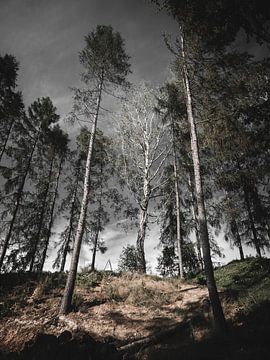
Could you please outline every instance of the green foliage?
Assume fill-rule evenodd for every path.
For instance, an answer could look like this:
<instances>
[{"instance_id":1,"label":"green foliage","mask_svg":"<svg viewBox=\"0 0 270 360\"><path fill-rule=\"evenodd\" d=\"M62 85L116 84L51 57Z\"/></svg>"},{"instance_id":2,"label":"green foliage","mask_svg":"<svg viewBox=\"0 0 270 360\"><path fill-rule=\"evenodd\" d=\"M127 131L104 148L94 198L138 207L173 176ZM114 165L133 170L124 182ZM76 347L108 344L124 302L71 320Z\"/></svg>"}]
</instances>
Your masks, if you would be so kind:
<instances>
[{"instance_id":1,"label":"green foliage","mask_svg":"<svg viewBox=\"0 0 270 360\"><path fill-rule=\"evenodd\" d=\"M62 288L65 286L66 279L67 275L66 273L55 272L53 273L43 273L42 279L41 281L43 282L45 289L46 292L50 292L52 290Z\"/></svg>"},{"instance_id":2,"label":"green foliage","mask_svg":"<svg viewBox=\"0 0 270 360\"><path fill-rule=\"evenodd\" d=\"M83 308L84 300L82 296L78 293L74 293L72 297L72 303L71 308L72 306L72 311L76 312L80 311L81 308Z\"/></svg>"},{"instance_id":3,"label":"green foliage","mask_svg":"<svg viewBox=\"0 0 270 360\"><path fill-rule=\"evenodd\" d=\"M249 312L260 306L264 302L270 300L270 259L264 258L248 258L242 261L236 260L226 265L215 270L215 277L218 288L223 292L225 297L232 300L237 300L239 304L243 307L244 312ZM197 284L204 285L205 283L205 279L204 275L200 274L193 279Z\"/></svg>"},{"instance_id":4,"label":"green foliage","mask_svg":"<svg viewBox=\"0 0 270 360\"><path fill-rule=\"evenodd\" d=\"M138 269L138 259L137 252L135 246L131 245L126 245L128 246L124 247L120 255L120 258L118 264L118 271L127 272L136 272Z\"/></svg>"},{"instance_id":5,"label":"green foliage","mask_svg":"<svg viewBox=\"0 0 270 360\"><path fill-rule=\"evenodd\" d=\"M248 39L253 37L261 44L263 41L270 42L269 29L269 12L268 3L264 0L235 1L233 0L208 0L206 7L204 2L200 0L195 0L191 1L185 0L151 0L151 2L157 4L160 9L163 9L180 23L186 33L188 32L199 38L201 42L205 43L209 48L225 46L228 45L234 41L240 30L244 31Z\"/></svg>"},{"instance_id":6,"label":"green foliage","mask_svg":"<svg viewBox=\"0 0 270 360\"><path fill-rule=\"evenodd\" d=\"M246 289L250 289L255 286L256 286L264 280L269 277L270 273L270 260L265 258L260 259L258 258L248 258L243 261L236 260L231 262L223 267L219 268L215 271L215 276L218 286L222 288L228 288L237 290L242 291Z\"/></svg>"},{"instance_id":7,"label":"green foliage","mask_svg":"<svg viewBox=\"0 0 270 360\"><path fill-rule=\"evenodd\" d=\"M95 30L91 31L85 38L86 44L85 48L80 53L80 61L85 69L83 76L83 80L87 83L96 78L103 78L106 83L114 85L124 85L126 82L126 77L130 72L129 56L125 53L124 46L124 42L121 36L118 32L114 32L111 26L98 25Z\"/></svg>"},{"instance_id":8,"label":"green foliage","mask_svg":"<svg viewBox=\"0 0 270 360\"><path fill-rule=\"evenodd\" d=\"M77 282L78 286L86 289L90 289L95 287L99 285L103 278L103 274L100 272L96 272L98 271L90 272L84 271L82 272L77 274Z\"/></svg>"}]
</instances>

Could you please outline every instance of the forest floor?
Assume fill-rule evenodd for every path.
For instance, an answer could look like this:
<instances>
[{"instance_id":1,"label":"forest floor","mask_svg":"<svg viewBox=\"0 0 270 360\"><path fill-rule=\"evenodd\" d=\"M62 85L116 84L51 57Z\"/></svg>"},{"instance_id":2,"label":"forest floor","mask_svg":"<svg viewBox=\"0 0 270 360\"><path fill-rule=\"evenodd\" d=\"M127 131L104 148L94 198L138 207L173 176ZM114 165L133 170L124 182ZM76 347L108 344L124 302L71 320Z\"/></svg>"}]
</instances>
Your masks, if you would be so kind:
<instances>
[{"instance_id":1,"label":"forest floor","mask_svg":"<svg viewBox=\"0 0 270 360\"><path fill-rule=\"evenodd\" d=\"M118 349L125 345L150 336L182 323L188 324L183 331L176 332L167 339L160 340L150 346L142 346L135 358L146 359L179 359L179 353L185 354L184 359L267 359L269 355L270 321L270 259L248 259L242 262L236 261L216 270L215 274L230 332L226 339L211 336L211 316L208 298L203 276L199 275L190 281L181 281L177 279L164 279L153 276L144 276L136 274L115 274L110 272L82 273L78 274L76 290L73 299L73 311L65 316L57 317L66 275L59 273L29 274L28 273L0 275L0 350L4 353L20 351L25 343L40 333L59 335L68 329L72 333L85 332L97 340L114 344ZM135 355L128 355L127 359L131 359Z\"/></svg>"}]
</instances>

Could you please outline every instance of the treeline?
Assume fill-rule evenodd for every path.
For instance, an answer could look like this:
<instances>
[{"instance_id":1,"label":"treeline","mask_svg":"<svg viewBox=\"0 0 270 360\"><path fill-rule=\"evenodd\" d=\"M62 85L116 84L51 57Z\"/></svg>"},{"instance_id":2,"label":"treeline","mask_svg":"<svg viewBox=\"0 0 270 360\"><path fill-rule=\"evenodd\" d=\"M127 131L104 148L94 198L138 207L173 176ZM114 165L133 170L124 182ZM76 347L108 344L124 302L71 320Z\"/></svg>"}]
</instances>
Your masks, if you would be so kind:
<instances>
[{"instance_id":1,"label":"treeline","mask_svg":"<svg viewBox=\"0 0 270 360\"><path fill-rule=\"evenodd\" d=\"M54 263L54 268L64 272L67 254L71 251L76 231L78 220L83 189L83 171L86 160L86 145L91 132L85 127L81 128L77 137L75 150L70 145L68 134L61 129L60 118L54 105L49 97L37 99L26 110L23 102L22 95L17 88L18 63L12 55L6 55L0 58L1 108L1 194L1 247L0 270L5 271L42 271L46 260L49 246L53 248L57 247L57 256ZM109 182L113 174L113 151L111 141L100 129L96 137L96 149L93 155L92 174L92 194L85 229L84 241L89 245L93 252L92 270L95 266L95 256L97 251L106 252L106 247L100 237L100 233L109 221L108 207L113 207L116 212L120 211L121 196ZM53 226L60 222L61 233L53 234Z\"/></svg>"},{"instance_id":2,"label":"treeline","mask_svg":"<svg viewBox=\"0 0 270 360\"><path fill-rule=\"evenodd\" d=\"M59 118L50 98L38 99L25 111L22 96L16 87L18 64L12 56L7 55L1 58L1 171L2 179L1 202L1 269L5 271L23 270L42 271L52 239L54 222L64 218L63 230L57 238L58 250L55 267L64 271L67 254L71 252L72 258L60 313L68 312L71 305L82 241L91 242L93 253L91 271L95 268L96 250L105 251L106 247L99 235L114 214L123 223L136 220L137 230L136 247L126 247L120 257L120 268L145 273L147 268L144 245L149 225L158 218L161 225L160 241L162 253L158 260L159 271L164 275L178 275L182 278L189 273L204 269L216 326L222 331L226 326L213 275L212 254L220 250L213 237L222 230L226 239L239 249L239 258L244 259L244 245L252 246L260 258L270 245L269 218L270 205L269 190L269 58L257 59L251 54L239 51L234 45L240 31L258 45L269 43L269 14L262 1L236 2L231 0L209 1L205 7L201 1L153 1L175 19L179 26L179 32L172 37L165 36L165 42L174 59L172 65L172 80L155 90L146 84L132 85L126 80L130 70L129 57L126 53L122 37L109 26L99 26L87 35L85 47L78 57L84 69L81 87L73 90L73 109L69 118L83 126L77 138L77 150L71 150L68 138L59 125ZM113 118L115 125L112 139L99 129L106 110L103 106L106 96L121 98L121 108ZM196 242L189 240L194 233Z\"/></svg>"}]
</instances>

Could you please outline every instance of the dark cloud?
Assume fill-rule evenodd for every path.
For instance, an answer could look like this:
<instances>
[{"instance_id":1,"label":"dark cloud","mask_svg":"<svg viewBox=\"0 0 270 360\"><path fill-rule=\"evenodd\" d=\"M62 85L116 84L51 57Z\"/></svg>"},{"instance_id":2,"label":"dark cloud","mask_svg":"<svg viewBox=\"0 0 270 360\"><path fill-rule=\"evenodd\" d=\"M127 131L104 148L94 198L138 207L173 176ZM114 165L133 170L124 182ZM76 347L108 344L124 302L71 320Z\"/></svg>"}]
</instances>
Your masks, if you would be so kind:
<instances>
[{"instance_id":1,"label":"dark cloud","mask_svg":"<svg viewBox=\"0 0 270 360\"><path fill-rule=\"evenodd\" d=\"M111 1L103 0L16 0L2 0L0 7L0 29L1 37L0 44L1 54L8 53L14 54L20 62L20 71L19 84L23 92L26 104L31 103L36 97L50 95L62 114L70 110L71 94L69 90L70 86L78 85L79 80L80 66L78 60L78 52L84 47L84 36L98 24L111 24L115 30L120 32L125 40L127 51L131 57L132 68L133 72L132 81L145 80L159 83L166 78L171 57L162 40L162 32L167 31L175 31L175 25L172 20L165 15L158 13L154 7L143 0L115 0Z\"/></svg>"}]
</instances>

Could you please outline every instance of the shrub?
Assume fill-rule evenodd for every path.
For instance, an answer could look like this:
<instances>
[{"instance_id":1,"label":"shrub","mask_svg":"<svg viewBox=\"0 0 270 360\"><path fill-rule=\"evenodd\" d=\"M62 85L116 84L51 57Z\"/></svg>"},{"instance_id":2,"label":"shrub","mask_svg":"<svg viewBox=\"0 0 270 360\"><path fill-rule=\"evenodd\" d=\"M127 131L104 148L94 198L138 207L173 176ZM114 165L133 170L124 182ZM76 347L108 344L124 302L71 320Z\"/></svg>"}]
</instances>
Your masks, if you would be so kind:
<instances>
[{"instance_id":1,"label":"shrub","mask_svg":"<svg viewBox=\"0 0 270 360\"><path fill-rule=\"evenodd\" d=\"M73 312L77 312L81 310L82 309L83 309L84 300L82 296L78 293L74 293L72 299L72 310Z\"/></svg>"},{"instance_id":2,"label":"shrub","mask_svg":"<svg viewBox=\"0 0 270 360\"><path fill-rule=\"evenodd\" d=\"M82 272L77 275L77 280L78 286L79 286L86 289L90 289L95 287L99 285L103 278L103 274L100 272Z\"/></svg>"}]
</instances>

